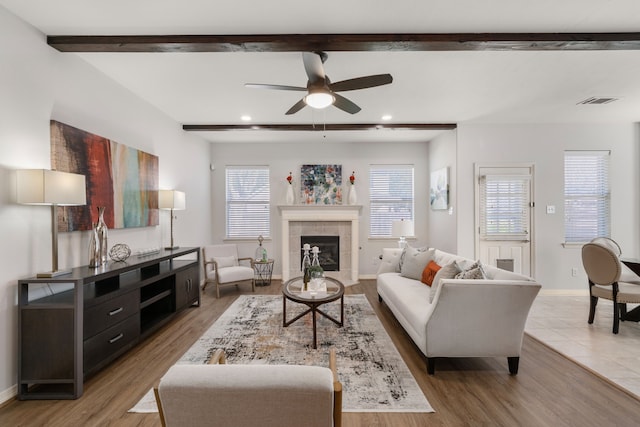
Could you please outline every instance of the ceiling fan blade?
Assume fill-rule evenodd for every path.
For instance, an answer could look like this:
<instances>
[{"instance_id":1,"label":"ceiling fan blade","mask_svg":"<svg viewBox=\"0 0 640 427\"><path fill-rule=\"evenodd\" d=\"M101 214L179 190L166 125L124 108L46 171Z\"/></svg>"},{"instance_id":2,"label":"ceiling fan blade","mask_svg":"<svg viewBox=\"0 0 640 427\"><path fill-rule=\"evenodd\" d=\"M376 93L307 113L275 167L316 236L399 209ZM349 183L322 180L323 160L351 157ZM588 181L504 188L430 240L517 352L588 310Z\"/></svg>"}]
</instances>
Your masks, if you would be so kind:
<instances>
[{"instance_id":1,"label":"ceiling fan blade","mask_svg":"<svg viewBox=\"0 0 640 427\"><path fill-rule=\"evenodd\" d=\"M307 91L307 88L302 87L282 85L266 84L261 84L247 83L246 82L245 87L251 88L268 89L282 90L297 91Z\"/></svg>"},{"instance_id":2,"label":"ceiling fan blade","mask_svg":"<svg viewBox=\"0 0 640 427\"><path fill-rule=\"evenodd\" d=\"M358 113L361 109L360 107L351 101L344 97L336 93L332 93L335 98L334 106L348 113L353 114Z\"/></svg>"},{"instance_id":3,"label":"ceiling fan blade","mask_svg":"<svg viewBox=\"0 0 640 427\"><path fill-rule=\"evenodd\" d=\"M303 61L306 73L308 77L309 83L312 84L325 80L325 76L322 59L320 55L316 53L312 52L303 52Z\"/></svg>"},{"instance_id":4,"label":"ceiling fan blade","mask_svg":"<svg viewBox=\"0 0 640 427\"><path fill-rule=\"evenodd\" d=\"M373 75L355 78L332 83L329 86L332 91L346 91L362 89L380 86L392 83L393 79L390 74L381 74L377 75Z\"/></svg>"},{"instance_id":5,"label":"ceiling fan blade","mask_svg":"<svg viewBox=\"0 0 640 427\"><path fill-rule=\"evenodd\" d=\"M303 98L290 108L285 114L288 115L294 114L299 111L306 106L306 103L304 102L304 98Z\"/></svg>"}]
</instances>

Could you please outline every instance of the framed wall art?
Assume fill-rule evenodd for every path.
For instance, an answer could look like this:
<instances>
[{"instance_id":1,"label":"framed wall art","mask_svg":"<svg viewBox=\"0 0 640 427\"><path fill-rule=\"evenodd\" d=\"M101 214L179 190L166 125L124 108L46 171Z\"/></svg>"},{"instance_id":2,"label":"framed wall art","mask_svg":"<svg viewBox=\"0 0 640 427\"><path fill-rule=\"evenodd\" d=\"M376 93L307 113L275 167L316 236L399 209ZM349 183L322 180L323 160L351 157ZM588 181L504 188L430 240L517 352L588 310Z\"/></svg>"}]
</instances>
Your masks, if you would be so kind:
<instances>
[{"instance_id":1,"label":"framed wall art","mask_svg":"<svg viewBox=\"0 0 640 427\"><path fill-rule=\"evenodd\" d=\"M448 168L442 168L431 173L430 180L430 203L432 210L445 210L448 208L449 200L448 172Z\"/></svg>"},{"instance_id":2,"label":"framed wall art","mask_svg":"<svg viewBox=\"0 0 640 427\"><path fill-rule=\"evenodd\" d=\"M331 164L329 165L302 165L301 170L301 203L306 204L337 205L342 204L342 165Z\"/></svg>"},{"instance_id":3,"label":"framed wall art","mask_svg":"<svg viewBox=\"0 0 640 427\"><path fill-rule=\"evenodd\" d=\"M50 123L52 169L85 175L87 188L87 206L74 206L60 208L58 212L58 231L90 230L97 219L97 206L105 206L104 219L107 227L114 229L120 228L141 227L158 225L158 188L159 176L158 157L123 145L108 139L53 120Z\"/></svg>"}]
</instances>

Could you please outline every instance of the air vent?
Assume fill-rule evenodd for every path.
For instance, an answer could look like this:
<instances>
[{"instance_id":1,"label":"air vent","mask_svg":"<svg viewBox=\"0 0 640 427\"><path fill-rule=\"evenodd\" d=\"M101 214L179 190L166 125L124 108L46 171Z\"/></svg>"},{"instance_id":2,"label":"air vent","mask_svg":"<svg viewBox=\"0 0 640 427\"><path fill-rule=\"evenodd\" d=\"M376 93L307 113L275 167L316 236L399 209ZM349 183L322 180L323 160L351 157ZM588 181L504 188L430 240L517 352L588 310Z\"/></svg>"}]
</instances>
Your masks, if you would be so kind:
<instances>
[{"instance_id":1,"label":"air vent","mask_svg":"<svg viewBox=\"0 0 640 427\"><path fill-rule=\"evenodd\" d=\"M607 104L612 102L618 100L618 98L610 97L591 97L577 103L577 105L598 105Z\"/></svg>"}]
</instances>

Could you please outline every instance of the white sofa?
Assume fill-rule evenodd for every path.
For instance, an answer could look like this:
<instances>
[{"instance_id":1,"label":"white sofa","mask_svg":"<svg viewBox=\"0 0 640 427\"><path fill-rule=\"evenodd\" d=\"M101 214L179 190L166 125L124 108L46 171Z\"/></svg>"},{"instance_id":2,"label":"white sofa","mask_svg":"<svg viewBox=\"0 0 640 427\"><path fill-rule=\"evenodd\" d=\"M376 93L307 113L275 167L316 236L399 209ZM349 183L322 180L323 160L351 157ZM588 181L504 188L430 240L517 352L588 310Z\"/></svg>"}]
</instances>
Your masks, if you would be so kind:
<instances>
[{"instance_id":1,"label":"white sofa","mask_svg":"<svg viewBox=\"0 0 640 427\"><path fill-rule=\"evenodd\" d=\"M507 357L510 374L517 374L525 323L531 306L541 287L534 279L494 267L481 265L485 279L470 279L452 278L451 271L468 269L475 261L434 249L426 255L420 255L423 263L426 256L443 268L435 277L432 286L428 286L419 279L409 278L408 253L403 256L404 260L401 265L402 249L383 249L382 261L377 276L377 290L380 302L384 302L427 359L427 372L433 376L435 369L435 357ZM406 249L414 254L416 250L410 247Z\"/></svg>"}]
</instances>

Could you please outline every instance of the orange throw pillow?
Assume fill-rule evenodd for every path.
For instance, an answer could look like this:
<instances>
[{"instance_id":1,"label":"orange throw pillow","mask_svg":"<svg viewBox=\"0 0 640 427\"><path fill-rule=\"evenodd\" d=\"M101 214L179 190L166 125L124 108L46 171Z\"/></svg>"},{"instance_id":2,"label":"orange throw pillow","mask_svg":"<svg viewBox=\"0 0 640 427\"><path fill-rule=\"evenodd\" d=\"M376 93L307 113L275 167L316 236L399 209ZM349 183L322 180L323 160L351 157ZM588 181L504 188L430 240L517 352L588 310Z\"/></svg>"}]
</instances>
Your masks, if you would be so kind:
<instances>
[{"instance_id":1,"label":"orange throw pillow","mask_svg":"<svg viewBox=\"0 0 640 427\"><path fill-rule=\"evenodd\" d=\"M421 282L429 286L431 286L433 282L434 278L436 274L441 268L438 264L431 260L422 272Z\"/></svg>"}]
</instances>

